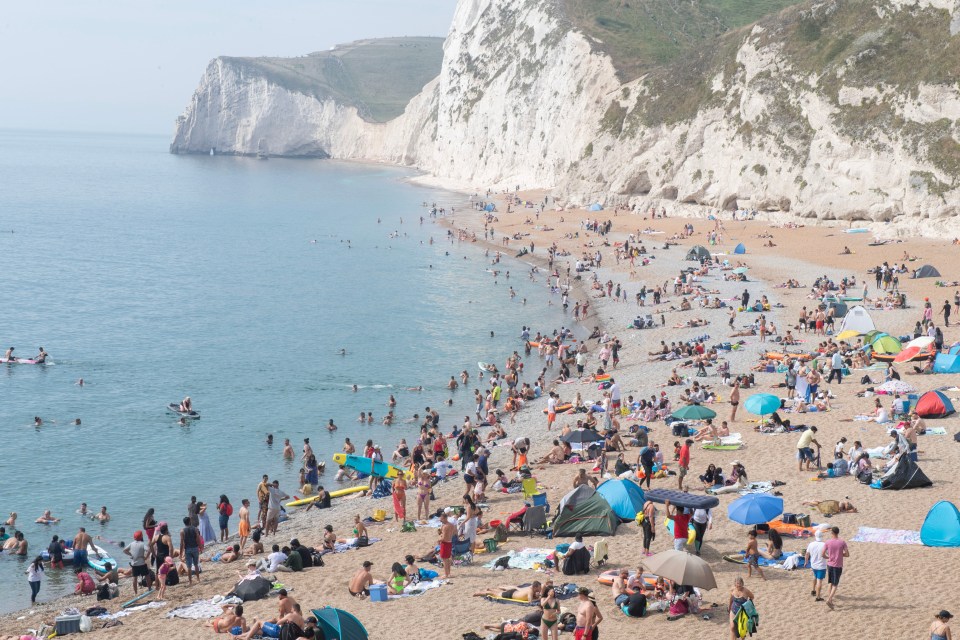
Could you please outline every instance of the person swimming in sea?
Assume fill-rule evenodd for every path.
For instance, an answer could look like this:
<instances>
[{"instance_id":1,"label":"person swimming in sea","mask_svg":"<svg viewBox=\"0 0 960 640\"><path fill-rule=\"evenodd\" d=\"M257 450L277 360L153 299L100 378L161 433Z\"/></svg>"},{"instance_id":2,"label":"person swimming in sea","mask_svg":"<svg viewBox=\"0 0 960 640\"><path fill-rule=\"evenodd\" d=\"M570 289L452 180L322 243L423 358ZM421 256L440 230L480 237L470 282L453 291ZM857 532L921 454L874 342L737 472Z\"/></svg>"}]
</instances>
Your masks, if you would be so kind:
<instances>
[{"instance_id":1,"label":"person swimming in sea","mask_svg":"<svg viewBox=\"0 0 960 640\"><path fill-rule=\"evenodd\" d=\"M39 364L44 364L48 355L48 354L41 345L38 349L39 349L39 353L34 357L35 361Z\"/></svg>"}]
</instances>

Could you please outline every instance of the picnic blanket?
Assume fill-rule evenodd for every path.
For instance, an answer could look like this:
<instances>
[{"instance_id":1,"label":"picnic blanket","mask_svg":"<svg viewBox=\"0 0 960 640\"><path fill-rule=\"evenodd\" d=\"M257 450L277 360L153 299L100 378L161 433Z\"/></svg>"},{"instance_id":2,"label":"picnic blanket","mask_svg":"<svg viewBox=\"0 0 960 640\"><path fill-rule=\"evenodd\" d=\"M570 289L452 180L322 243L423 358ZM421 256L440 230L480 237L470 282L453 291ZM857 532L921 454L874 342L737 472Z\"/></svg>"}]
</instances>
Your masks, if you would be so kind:
<instances>
[{"instance_id":1,"label":"picnic blanket","mask_svg":"<svg viewBox=\"0 0 960 640\"><path fill-rule=\"evenodd\" d=\"M526 548L518 551L510 550L505 554L509 559L508 568L523 569L534 569L536 565L541 565L546 561L547 557L555 552L555 549ZM493 569L498 558L503 557L503 555L499 555L493 560L483 566L488 569Z\"/></svg>"},{"instance_id":2,"label":"picnic blanket","mask_svg":"<svg viewBox=\"0 0 960 640\"><path fill-rule=\"evenodd\" d=\"M404 589L404 593L400 594L392 594L388 595L388 599L396 599L421 595L426 591L441 587L442 585L446 584L446 581L437 579L430 581L424 581L414 584L407 585Z\"/></svg>"},{"instance_id":3,"label":"picnic blanket","mask_svg":"<svg viewBox=\"0 0 960 640\"><path fill-rule=\"evenodd\" d=\"M919 531L907 530L900 530L866 527L861 526L856 535L849 540L852 542L868 542L884 544L892 544L905 545L909 544L918 545L922 544Z\"/></svg>"},{"instance_id":4,"label":"picnic blanket","mask_svg":"<svg viewBox=\"0 0 960 640\"><path fill-rule=\"evenodd\" d=\"M927 427L923 435L947 435L947 430L943 427Z\"/></svg>"}]
</instances>

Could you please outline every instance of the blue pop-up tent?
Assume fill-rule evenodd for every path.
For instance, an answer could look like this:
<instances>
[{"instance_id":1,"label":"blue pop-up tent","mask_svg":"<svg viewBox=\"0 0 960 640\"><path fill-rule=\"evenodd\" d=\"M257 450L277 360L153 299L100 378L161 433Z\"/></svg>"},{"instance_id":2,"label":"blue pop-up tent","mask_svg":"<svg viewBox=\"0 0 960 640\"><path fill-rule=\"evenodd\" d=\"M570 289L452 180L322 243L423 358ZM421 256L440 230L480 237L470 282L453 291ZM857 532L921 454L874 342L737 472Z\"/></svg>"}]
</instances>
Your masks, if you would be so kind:
<instances>
[{"instance_id":1,"label":"blue pop-up tent","mask_svg":"<svg viewBox=\"0 0 960 640\"><path fill-rule=\"evenodd\" d=\"M621 520L628 521L635 519L638 512L642 511L645 499L642 489L636 484L628 480L611 479L598 486L597 491L608 503L614 512Z\"/></svg>"},{"instance_id":2,"label":"blue pop-up tent","mask_svg":"<svg viewBox=\"0 0 960 640\"><path fill-rule=\"evenodd\" d=\"M744 244L743 243L739 243L735 248L733 252L735 254L745 254L746 252L746 248Z\"/></svg>"},{"instance_id":3,"label":"blue pop-up tent","mask_svg":"<svg viewBox=\"0 0 960 640\"><path fill-rule=\"evenodd\" d=\"M322 609L315 609L311 611L318 620L318 626L324 633L325 640L369 640L369 635L365 628L355 616L343 610L327 606Z\"/></svg>"},{"instance_id":4,"label":"blue pop-up tent","mask_svg":"<svg viewBox=\"0 0 960 640\"><path fill-rule=\"evenodd\" d=\"M603 206L598 203L593 203L595 204L590 205L589 210L592 211L599 211L603 210Z\"/></svg>"},{"instance_id":5,"label":"blue pop-up tent","mask_svg":"<svg viewBox=\"0 0 960 640\"><path fill-rule=\"evenodd\" d=\"M496 210L496 208L494 204L493 203L489 203L484 207L484 211L491 212Z\"/></svg>"},{"instance_id":6,"label":"blue pop-up tent","mask_svg":"<svg viewBox=\"0 0 960 640\"><path fill-rule=\"evenodd\" d=\"M960 547L960 510L952 503L948 501L939 501L931 508L926 517L920 531L921 542L926 546L941 547Z\"/></svg>"},{"instance_id":7,"label":"blue pop-up tent","mask_svg":"<svg viewBox=\"0 0 960 640\"><path fill-rule=\"evenodd\" d=\"M936 355L933 368L934 373L960 373L960 355L951 355L940 353Z\"/></svg>"}]
</instances>

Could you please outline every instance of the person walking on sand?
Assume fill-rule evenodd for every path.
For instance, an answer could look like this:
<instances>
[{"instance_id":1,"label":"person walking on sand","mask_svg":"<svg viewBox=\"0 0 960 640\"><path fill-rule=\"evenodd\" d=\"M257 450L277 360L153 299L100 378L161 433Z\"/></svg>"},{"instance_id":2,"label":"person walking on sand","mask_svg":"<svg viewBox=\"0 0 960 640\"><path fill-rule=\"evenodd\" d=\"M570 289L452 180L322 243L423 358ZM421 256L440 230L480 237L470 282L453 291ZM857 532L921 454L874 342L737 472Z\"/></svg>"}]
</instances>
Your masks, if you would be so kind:
<instances>
[{"instance_id":1,"label":"person walking on sand","mask_svg":"<svg viewBox=\"0 0 960 640\"><path fill-rule=\"evenodd\" d=\"M248 538L250 537L251 528L249 516L249 509L250 503L248 499L244 498L241 502L241 507L238 513L239 524L238 526L239 542L241 551L243 551Z\"/></svg>"},{"instance_id":2,"label":"person walking on sand","mask_svg":"<svg viewBox=\"0 0 960 640\"><path fill-rule=\"evenodd\" d=\"M949 321L951 313L951 305L949 300L945 300L942 310L942 314L944 318L944 325L949 328Z\"/></svg>"},{"instance_id":3,"label":"person walking on sand","mask_svg":"<svg viewBox=\"0 0 960 640\"><path fill-rule=\"evenodd\" d=\"M694 442L693 440L688 438L685 441L679 452L678 465L678 489L683 492L683 485L684 479L689 470L690 464L690 449Z\"/></svg>"},{"instance_id":4,"label":"person walking on sand","mask_svg":"<svg viewBox=\"0 0 960 640\"><path fill-rule=\"evenodd\" d=\"M825 544L823 541L823 530L818 528L815 532L815 540L808 545L805 554L804 563L812 569L813 575L813 583L810 595L815 596L815 600L819 602L823 600L821 593L823 583L827 570L827 563L824 556L825 548Z\"/></svg>"},{"instance_id":5,"label":"person walking on sand","mask_svg":"<svg viewBox=\"0 0 960 640\"><path fill-rule=\"evenodd\" d=\"M739 376L734 382L730 395L729 402L731 406L730 422L736 422L736 415L740 399L740 381Z\"/></svg>"},{"instance_id":6,"label":"person walking on sand","mask_svg":"<svg viewBox=\"0 0 960 640\"><path fill-rule=\"evenodd\" d=\"M767 581L759 565L759 560L760 556L757 539L757 530L751 529L748 533L748 541L745 552L745 559L748 566L748 577L752 577L753 570L755 569L760 577L765 581Z\"/></svg>"},{"instance_id":7,"label":"person walking on sand","mask_svg":"<svg viewBox=\"0 0 960 640\"><path fill-rule=\"evenodd\" d=\"M259 509L257 519L262 529L266 527L266 519L270 493L270 488L268 474L263 474L261 483L257 487L257 497Z\"/></svg>"},{"instance_id":8,"label":"person walking on sand","mask_svg":"<svg viewBox=\"0 0 960 640\"><path fill-rule=\"evenodd\" d=\"M930 640L952 640L952 633L949 625L949 621L953 616L949 611L941 610L935 617L935 621L931 624L930 631Z\"/></svg>"},{"instance_id":9,"label":"person walking on sand","mask_svg":"<svg viewBox=\"0 0 960 640\"><path fill-rule=\"evenodd\" d=\"M730 635L730 640L739 640L741 637L737 629L735 620L740 610L747 600L753 601L755 596L745 585L742 577L738 576L734 578L734 585L731 589L730 594L730 599L728 604Z\"/></svg>"},{"instance_id":10,"label":"person walking on sand","mask_svg":"<svg viewBox=\"0 0 960 640\"><path fill-rule=\"evenodd\" d=\"M689 526L692 515L687 509L672 506L669 500L664 501L666 514L666 518L673 521L673 532L674 536L673 545L675 550L680 551L684 551L686 547L689 534Z\"/></svg>"},{"instance_id":11,"label":"person walking on sand","mask_svg":"<svg viewBox=\"0 0 960 640\"><path fill-rule=\"evenodd\" d=\"M840 529L835 526L830 529L832 537L824 543L825 547L824 556L827 560L828 594L826 601L827 606L832 609L835 607L833 602L844 566L844 558L849 557L849 549L847 543L839 537Z\"/></svg>"},{"instance_id":12,"label":"person walking on sand","mask_svg":"<svg viewBox=\"0 0 960 640\"><path fill-rule=\"evenodd\" d=\"M442 560L445 580L451 577L453 538L456 532L456 526L449 521L446 510L440 515L441 525L438 533L440 541L439 556Z\"/></svg>"}]
</instances>

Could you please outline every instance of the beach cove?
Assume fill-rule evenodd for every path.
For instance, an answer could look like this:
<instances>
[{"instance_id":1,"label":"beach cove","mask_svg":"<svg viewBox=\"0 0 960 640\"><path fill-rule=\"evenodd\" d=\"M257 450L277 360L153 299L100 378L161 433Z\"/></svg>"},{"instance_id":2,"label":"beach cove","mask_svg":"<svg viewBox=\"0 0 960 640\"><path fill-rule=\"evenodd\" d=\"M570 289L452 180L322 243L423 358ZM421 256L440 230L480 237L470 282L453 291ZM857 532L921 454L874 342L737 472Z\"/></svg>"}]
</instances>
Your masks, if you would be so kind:
<instances>
[{"instance_id":1,"label":"beach cove","mask_svg":"<svg viewBox=\"0 0 960 640\"><path fill-rule=\"evenodd\" d=\"M627 302L614 302L590 289L571 294L571 302L589 300L592 313L582 323L588 332L596 325L623 341L620 364L613 373L624 394L641 398L667 391L676 402L679 389L660 387L677 363L648 361L662 339L668 343L708 335L707 344L731 340L727 310L671 311L682 297L671 294L677 270L694 264L684 259L695 243L749 265L748 282L722 280L723 271L713 269L698 282L726 302L737 298L746 287L755 301L765 294L773 306L767 315L781 334L794 326L800 308L816 302L805 297L814 279L824 274L835 280L854 275L861 284L867 269L886 260L899 263L903 252L939 266L946 280L957 248L946 241L913 240L871 248L869 234L852 235L826 227L782 228L767 223L722 221L726 229L714 247L706 240L714 222L701 219L646 219L642 213L555 211L508 204L499 196L490 249L513 253L533 242L535 251L522 259L541 262L552 243L572 254L556 262L564 268L583 253L601 252L604 267L595 270L599 283L610 281L627 289ZM800 638L852 626L902 637L921 634L938 610L956 608L960 590L952 577L958 564L955 550L919 546L850 542L851 556L832 612L809 596L810 571L766 570L767 581L750 578L764 633L793 634ZM346 582L365 559L374 562L374 576L385 580L390 565L409 553L426 554L436 539L436 530L425 527L409 534L390 522L370 526L371 536L382 538L369 548L326 556L326 566L281 576L294 597L309 608L332 605L356 614L375 639L397 633L401 620L423 620L425 610L436 613L430 624L437 637L458 638L470 629L528 613L522 606L494 603L470 595L492 585L542 580L546 574L529 570L490 573L482 564L501 554L478 554L475 564L455 568L451 583L417 596L380 604L350 597ZM928 508L939 499L951 499L952 473L960 455L950 435L956 430L956 416L935 422L949 435L921 437L919 462L934 487L900 492L876 491L850 478L812 481L813 474L796 470L796 434L765 435L753 432L755 417L741 412L730 430L742 433L745 447L735 452L693 450L689 484L698 493L696 478L711 461L727 470L735 459L743 461L753 480L778 481L788 511L811 513L801 502L849 497L859 512L833 516L829 521L848 541L860 527L918 531ZM726 507L736 496L723 496L708 533L702 555L714 571L719 588L705 593L703 602L721 605L708 613L669 621L660 613L643 620L630 620L615 610L609 588L596 583L596 569L586 576L553 577L595 588L603 616L602 637L619 637L637 631L682 637L727 637L725 612L728 588L746 568L721 559L744 547L747 528L726 519ZM96 632L105 635L192 638L211 632L207 620L164 619L164 611L199 598L226 593L236 580L237 565L205 565L203 586L170 588L166 606L123 617L124 626ZM871 410L873 399L854 396L864 388L856 371L840 385L829 385L835 396L832 411L801 417L817 429L826 453L841 436L863 440L865 447L887 444L886 428L871 422L840 422ZM318 546L325 523L346 534L354 515L369 516L376 508L390 511L389 499L356 498L328 512L295 513L266 544L298 537L304 544ZM929 296L937 308L954 290L935 287L933 280L901 281L910 309L871 312L877 324L896 336L911 331L919 313L918 301ZM510 439L526 435L532 442L531 461L549 453L552 436L546 431L545 400L531 402L505 429ZM640 528L627 522L609 538L609 566L636 568L640 561ZM535 474L555 507L579 468L592 469L592 464L533 465ZM614 242L623 242L631 232L653 257L646 266L617 264L613 255ZM72 598L46 606L21 620L4 617L3 632L16 633L68 606L93 606L89 597L80 605ZM759 354L770 349L748 336L744 348L723 355L733 373L749 373ZM490 493L484 520L499 519L521 506L520 496ZM484 232L483 215L465 206L446 223L479 236ZM649 289L666 284L671 292L655 307L638 308L633 298L643 284ZM464 482L458 478L436 486L437 505L459 505ZM569 540L512 535L501 549L550 547ZM600 398L596 385L583 383L552 386L566 399L579 392L584 398ZM660 443L668 460L676 439L662 422L652 422L651 438ZM958 382L956 375L904 377L922 390ZM713 371L701 380L719 392L718 420L728 416L727 391ZM743 391L782 393L773 387L783 375L756 372L757 388ZM507 469L513 459L507 446L492 448L490 467ZM266 599L248 604L248 616L273 616L276 600ZM582 228L586 219L612 222L612 231L604 238ZM642 331L627 328L638 314L652 312L657 326ZM514 349L522 349L518 340L484 356L501 363ZM665 240L692 223L695 234L661 250ZM458 413L441 409L443 432L460 422ZM659 527L652 551L670 547L667 529ZM509 303L500 290L487 304L498 311ZM785 540L784 550L803 551L807 540ZM535 351L525 359L528 371L544 366ZM795 350L814 348L820 340L809 333ZM737 332L756 318L740 313L733 324ZM676 488L676 477L654 480L654 487ZM595 369L598 347L591 342L588 370ZM700 327L676 327L698 317L710 323ZM943 328L947 345L957 338L953 328ZM543 194L520 194L521 199L539 203ZM579 416L558 416L557 426L569 424ZM789 279L799 280L801 288L777 287ZM744 242L748 252L730 256L737 243ZM521 234L521 239L503 243L504 235ZM439 239L446 234L441 226L432 234ZM638 448L627 449L634 462Z\"/></svg>"}]
</instances>

